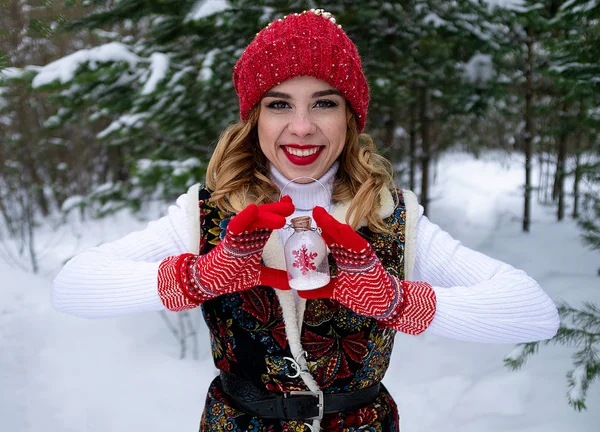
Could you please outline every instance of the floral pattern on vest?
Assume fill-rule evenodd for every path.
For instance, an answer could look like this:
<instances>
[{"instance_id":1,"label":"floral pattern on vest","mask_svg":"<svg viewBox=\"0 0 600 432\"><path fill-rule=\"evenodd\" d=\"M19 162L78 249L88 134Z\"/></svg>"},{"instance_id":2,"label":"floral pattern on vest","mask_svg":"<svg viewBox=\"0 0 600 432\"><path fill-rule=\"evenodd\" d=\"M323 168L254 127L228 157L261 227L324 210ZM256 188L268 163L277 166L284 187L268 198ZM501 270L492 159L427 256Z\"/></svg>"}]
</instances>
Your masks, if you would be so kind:
<instances>
[{"instance_id":1,"label":"floral pattern on vest","mask_svg":"<svg viewBox=\"0 0 600 432\"><path fill-rule=\"evenodd\" d=\"M286 359L292 357L285 331L282 309L274 289L267 287L256 287L251 290L220 296L206 302L201 306L209 331L213 358L217 368L249 380L257 386L273 391L307 390L300 377L290 378L296 374L291 362ZM372 318L359 315L334 300L328 299L307 300L301 332L301 342L306 354L307 364L311 373L325 394L361 389L381 382L388 367L393 346L395 331ZM202 430L305 430L302 422L256 419L233 409L220 389L220 381L217 377L209 390ZM405 208L401 191L392 190L396 205L393 214L384 220L391 234L373 233L365 227L357 230L370 243L386 270L403 280L404 256ZM343 414L329 414L323 419L322 430L338 430L337 427L325 429L325 424L345 426L343 430L396 430L397 418L396 406L384 387L376 402L368 407ZM221 211L209 202L210 191L201 187L199 199L201 222L200 254L208 253L224 236L227 224L232 215ZM354 429L352 425L369 425L375 429ZM331 272L335 274L335 265L330 256ZM213 424L220 424L214 429Z\"/></svg>"}]
</instances>

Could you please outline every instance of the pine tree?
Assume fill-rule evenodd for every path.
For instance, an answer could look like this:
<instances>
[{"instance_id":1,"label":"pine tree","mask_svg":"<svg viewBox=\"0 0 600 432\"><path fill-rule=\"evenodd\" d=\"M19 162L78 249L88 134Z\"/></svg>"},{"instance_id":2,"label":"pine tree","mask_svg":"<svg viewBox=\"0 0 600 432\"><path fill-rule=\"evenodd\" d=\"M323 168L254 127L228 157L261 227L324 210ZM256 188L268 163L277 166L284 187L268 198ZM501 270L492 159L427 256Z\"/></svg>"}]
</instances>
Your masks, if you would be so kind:
<instances>
[{"instance_id":1,"label":"pine tree","mask_svg":"<svg viewBox=\"0 0 600 432\"><path fill-rule=\"evenodd\" d=\"M544 118L543 71L548 58L542 44L549 38L549 21L554 13L553 2L526 1L507 8L498 9L495 16L506 29L501 40L503 57L501 62L506 91L502 110L505 118L513 121L514 148L523 152L525 161L524 171L522 232L529 232L531 228L531 219L532 193L534 189L533 172L534 154L539 150L539 146L543 139L541 126Z\"/></svg>"},{"instance_id":2,"label":"pine tree","mask_svg":"<svg viewBox=\"0 0 600 432\"><path fill-rule=\"evenodd\" d=\"M555 72L574 84L574 92L581 107L581 114L578 119L578 128L583 130L585 136L590 144L588 161L576 167L575 174L581 176L588 188L584 192L584 208L579 223L583 230L583 240L593 249L600 250L600 118L600 83L597 78L600 74L600 29L597 24L600 19L600 2L596 0L571 0L566 2L561 9L561 16L565 26L570 29L568 36L556 48L556 62L554 66Z\"/></svg>"},{"instance_id":3,"label":"pine tree","mask_svg":"<svg viewBox=\"0 0 600 432\"><path fill-rule=\"evenodd\" d=\"M98 9L70 25L70 29L97 33L103 44L68 56L42 69L32 82L36 89L53 94L58 109L53 117L56 128L84 120L94 127L105 124L96 137L117 163L90 198L102 199L104 211L116 200L138 204L152 195L172 199L190 184L201 180L215 141L222 130L237 118L237 102L231 81L231 70L242 49L252 40L254 34L275 18L316 6L310 1L285 2L278 0L256 2L247 0L207 1L122 0L110 3L96 1ZM484 4L466 0L443 3L430 0L385 2L349 0L321 5L336 16L344 29L359 47L372 88L372 102L367 131L374 135L388 137L377 142L391 143L408 107L421 101L421 129L426 149L421 151L423 169L427 169L431 156L440 148L453 142L449 134L440 131L454 117L484 108L483 86L468 80L468 62L478 54L493 51ZM91 113L82 119L84 109ZM427 196L425 181L422 193Z\"/></svg>"},{"instance_id":4,"label":"pine tree","mask_svg":"<svg viewBox=\"0 0 600 432\"><path fill-rule=\"evenodd\" d=\"M600 219L599 198L600 175L599 164L600 156L597 131L598 121L596 112L600 106L600 86L596 78L600 69L600 34L597 24L600 14L600 6L597 1L570 0L563 3L553 21L553 26L566 30L566 37L553 42L549 48L552 60L550 69L555 75L555 84L563 91L561 95L563 103L567 95L574 95L580 100L586 100L586 105L591 107L582 117L577 127L584 130L596 147L592 150L592 162L583 169L589 181L588 195L591 203L588 214L581 220L581 225L584 229L584 240L595 249L600 250L599 233L598 227ZM576 410L588 409L585 403L589 387L600 376L600 306L585 301L580 309L561 302L558 307L561 318L561 324L556 337L547 341L521 344L505 360L506 366L514 370L522 367L530 356L538 352L540 345L558 344L577 348L573 358L573 367L567 374L568 389L567 396L569 404Z\"/></svg>"},{"instance_id":5,"label":"pine tree","mask_svg":"<svg viewBox=\"0 0 600 432\"><path fill-rule=\"evenodd\" d=\"M344 2L338 13L346 31L359 47L367 75L372 78L372 102L370 110L370 126L376 131L384 131L385 142L390 140L395 129L401 126L406 130L411 130L411 167L419 163L421 170L420 202L426 209L429 196L429 168L432 159L444 149L454 144L460 137L453 133L453 125L471 113L484 113L495 76L492 58L498 47L491 34L499 30L490 24L487 9L482 2L470 1L445 2L420 0L412 1L373 2ZM420 150L415 149L419 132ZM414 168L411 168L410 178L414 180Z\"/></svg>"},{"instance_id":6,"label":"pine tree","mask_svg":"<svg viewBox=\"0 0 600 432\"><path fill-rule=\"evenodd\" d=\"M48 113L48 105L42 94L32 91L29 84L35 73L35 66L46 62L60 54L69 41L58 36L55 31L65 19L62 5L55 2L41 2L11 0L0 4L0 20L2 31L0 42L0 51L5 52L6 68L0 74L0 123L3 139L0 151L0 212L2 231L0 235L7 233L16 245L13 251L7 245L7 250L13 261L36 272L37 268L34 228L41 218L46 217L54 212L60 199L57 195L58 189L54 187L62 164L56 162L61 149L61 139L57 139L46 131L42 124ZM20 257L28 256L29 265L22 263Z\"/></svg>"},{"instance_id":7,"label":"pine tree","mask_svg":"<svg viewBox=\"0 0 600 432\"><path fill-rule=\"evenodd\" d=\"M109 163L99 176L98 186L83 199L88 202L100 202L99 214L113 210L125 204L137 207L146 200L158 197L171 200L193 183L202 180L213 145L221 131L237 118L237 101L231 81L232 68L242 49L252 38L257 31L273 19L276 10L269 6L256 6L252 2L184 1L123 0L111 3L95 2L98 8L67 26L71 30L97 34L103 40L96 46L75 52L42 69L31 82L36 89L53 94L56 107L54 127L60 128L84 117L92 128L103 126L94 139L105 147ZM285 2L277 2L280 10Z\"/></svg>"},{"instance_id":8,"label":"pine tree","mask_svg":"<svg viewBox=\"0 0 600 432\"><path fill-rule=\"evenodd\" d=\"M454 2L421 1L415 2L413 19L418 26L415 30L412 50L408 52L411 61L403 72L408 85L408 92L414 98L417 109L418 126L420 133L420 150L419 155L421 171L420 203L427 209L429 198L430 165L433 158L460 138L452 135L452 124L470 113L481 113L487 107L487 91L492 88L491 83L494 79L494 68L491 60L497 47L491 34L497 30L490 26L487 12L482 3L466 1Z\"/></svg>"}]
</instances>

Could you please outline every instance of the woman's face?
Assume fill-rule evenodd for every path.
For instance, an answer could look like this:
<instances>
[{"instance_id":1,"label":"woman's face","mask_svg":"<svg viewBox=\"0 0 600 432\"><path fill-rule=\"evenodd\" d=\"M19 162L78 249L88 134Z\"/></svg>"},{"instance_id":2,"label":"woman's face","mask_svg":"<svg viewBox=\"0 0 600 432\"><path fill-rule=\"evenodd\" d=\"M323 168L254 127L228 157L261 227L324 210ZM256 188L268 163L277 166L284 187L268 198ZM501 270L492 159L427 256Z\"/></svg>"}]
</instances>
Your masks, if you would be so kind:
<instances>
[{"instance_id":1,"label":"woman's face","mask_svg":"<svg viewBox=\"0 0 600 432\"><path fill-rule=\"evenodd\" d=\"M262 98L258 122L258 138L261 149L270 162L289 180L302 176L318 179L328 170L341 153L345 143L347 127L346 114L346 100L336 88L325 82L312 77L304 76L288 80L270 89ZM309 179L298 182L310 182Z\"/></svg>"}]
</instances>

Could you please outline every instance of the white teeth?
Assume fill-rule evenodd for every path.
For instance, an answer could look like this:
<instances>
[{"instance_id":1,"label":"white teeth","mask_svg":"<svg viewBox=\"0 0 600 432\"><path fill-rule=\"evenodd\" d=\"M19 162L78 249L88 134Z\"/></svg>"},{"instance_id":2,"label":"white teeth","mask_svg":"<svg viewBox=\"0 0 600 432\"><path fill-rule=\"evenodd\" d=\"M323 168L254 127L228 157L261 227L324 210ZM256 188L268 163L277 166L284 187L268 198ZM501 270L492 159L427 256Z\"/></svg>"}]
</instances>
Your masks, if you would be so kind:
<instances>
[{"instance_id":1,"label":"white teeth","mask_svg":"<svg viewBox=\"0 0 600 432\"><path fill-rule=\"evenodd\" d=\"M319 147L314 147L310 149L305 150L297 149L299 148L286 147L286 150L291 154L295 156L302 157L307 157L312 155L318 152L319 151Z\"/></svg>"}]
</instances>

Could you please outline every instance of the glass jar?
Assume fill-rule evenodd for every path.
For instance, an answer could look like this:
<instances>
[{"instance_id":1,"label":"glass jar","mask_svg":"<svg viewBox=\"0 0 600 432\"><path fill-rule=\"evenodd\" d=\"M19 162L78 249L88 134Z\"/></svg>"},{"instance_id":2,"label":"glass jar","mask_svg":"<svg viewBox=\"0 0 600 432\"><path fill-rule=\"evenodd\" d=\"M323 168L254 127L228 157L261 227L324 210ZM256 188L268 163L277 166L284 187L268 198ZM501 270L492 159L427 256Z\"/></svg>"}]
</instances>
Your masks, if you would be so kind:
<instances>
[{"instance_id":1,"label":"glass jar","mask_svg":"<svg viewBox=\"0 0 600 432\"><path fill-rule=\"evenodd\" d=\"M318 233L311 228L311 217L307 216L292 218L291 223L294 232L288 239L285 244L284 249L287 273L290 287L296 290L310 290L320 288L326 285L330 280L329 265L328 261L327 248L325 241Z\"/></svg>"}]
</instances>

